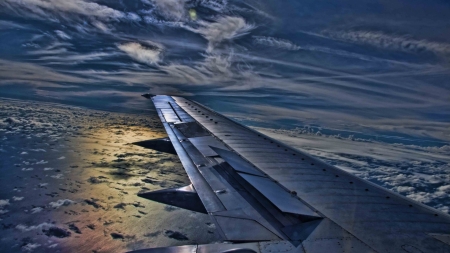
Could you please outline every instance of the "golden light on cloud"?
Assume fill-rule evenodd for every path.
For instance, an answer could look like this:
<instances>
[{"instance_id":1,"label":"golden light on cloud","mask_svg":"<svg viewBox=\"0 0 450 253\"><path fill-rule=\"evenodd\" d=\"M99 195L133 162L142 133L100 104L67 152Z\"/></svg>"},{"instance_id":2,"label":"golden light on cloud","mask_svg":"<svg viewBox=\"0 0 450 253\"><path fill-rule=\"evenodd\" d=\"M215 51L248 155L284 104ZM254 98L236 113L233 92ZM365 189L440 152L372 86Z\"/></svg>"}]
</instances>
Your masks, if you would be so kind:
<instances>
[{"instance_id":1,"label":"golden light on cloud","mask_svg":"<svg viewBox=\"0 0 450 253\"><path fill-rule=\"evenodd\" d=\"M145 248L211 242L215 237L214 230L208 226L209 216L151 201L138 197L138 192L185 186L190 183L177 156L131 144L134 142L167 137L156 114L142 115L106 112L55 104L48 105L29 102L2 101L0 98L0 109L4 109L6 121L10 130L8 134L0 130L0 136L5 146L20 146L19 156L16 148L0 153L2 158L7 157L12 162L6 181L10 181L14 187L0 211L7 212L7 218L12 227L2 239L2 245L17 245L18 240L23 242L23 251L31 247L39 247L40 252L48 251L73 252L123 252ZM174 231L184 236L180 239L172 238Z\"/></svg>"}]
</instances>

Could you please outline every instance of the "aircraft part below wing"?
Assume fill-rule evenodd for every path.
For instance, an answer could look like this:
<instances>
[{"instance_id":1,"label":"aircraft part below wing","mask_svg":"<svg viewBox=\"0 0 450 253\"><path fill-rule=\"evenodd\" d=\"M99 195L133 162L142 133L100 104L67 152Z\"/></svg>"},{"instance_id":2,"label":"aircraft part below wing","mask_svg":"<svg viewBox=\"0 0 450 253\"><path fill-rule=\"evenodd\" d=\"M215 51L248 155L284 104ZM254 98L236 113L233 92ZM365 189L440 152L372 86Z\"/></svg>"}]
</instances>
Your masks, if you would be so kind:
<instances>
[{"instance_id":1,"label":"aircraft part below wing","mask_svg":"<svg viewBox=\"0 0 450 253\"><path fill-rule=\"evenodd\" d=\"M196 102L180 97L158 95L151 98L173 146L183 165L192 184L187 196L200 200L204 207L190 209L206 210L215 224L217 231L228 244L195 245L142 250L136 252L294 252L317 253L350 252L358 253L369 252L450 253L450 216L359 178L238 123ZM168 189L161 198L150 194L154 200L178 205L167 200ZM184 199L180 206L189 202Z\"/></svg>"}]
</instances>

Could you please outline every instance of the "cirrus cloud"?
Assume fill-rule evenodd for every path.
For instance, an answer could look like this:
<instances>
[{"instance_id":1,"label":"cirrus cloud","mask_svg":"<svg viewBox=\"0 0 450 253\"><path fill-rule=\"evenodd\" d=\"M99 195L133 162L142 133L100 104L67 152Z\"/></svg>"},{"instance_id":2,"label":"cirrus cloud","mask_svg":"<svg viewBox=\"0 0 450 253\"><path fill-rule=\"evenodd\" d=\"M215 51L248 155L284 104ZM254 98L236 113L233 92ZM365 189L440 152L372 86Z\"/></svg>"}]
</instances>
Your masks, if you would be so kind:
<instances>
[{"instance_id":1,"label":"cirrus cloud","mask_svg":"<svg viewBox=\"0 0 450 253\"><path fill-rule=\"evenodd\" d=\"M413 53L420 53L426 51L431 52L437 55L450 55L450 44L431 41L423 39L415 39L408 36L402 36L392 35L380 32L366 31L331 31L327 30L322 32L322 36L324 36L332 39L373 46L385 49L396 50Z\"/></svg>"},{"instance_id":2,"label":"cirrus cloud","mask_svg":"<svg viewBox=\"0 0 450 253\"><path fill-rule=\"evenodd\" d=\"M218 45L222 42L226 40L232 40L239 37L244 35L254 28L254 25L248 24L242 17L232 16L219 17L215 22L199 22L200 28L195 29L187 28L192 31L200 34L209 41L207 51L210 52Z\"/></svg>"},{"instance_id":3,"label":"cirrus cloud","mask_svg":"<svg viewBox=\"0 0 450 253\"><path fill-rule=\"evenodd\" d=\"M0 5L3 5L15 12L30 15L30 12L36 16L42 18L47 18L52 14L59 16L64 16L64 14L72 14L81 15L104 20L136 19L136 17L114 9L94 2L90 2L83 0L73 0L69 1L63 0L5 0Z\"/></svg>"}]
</instances>

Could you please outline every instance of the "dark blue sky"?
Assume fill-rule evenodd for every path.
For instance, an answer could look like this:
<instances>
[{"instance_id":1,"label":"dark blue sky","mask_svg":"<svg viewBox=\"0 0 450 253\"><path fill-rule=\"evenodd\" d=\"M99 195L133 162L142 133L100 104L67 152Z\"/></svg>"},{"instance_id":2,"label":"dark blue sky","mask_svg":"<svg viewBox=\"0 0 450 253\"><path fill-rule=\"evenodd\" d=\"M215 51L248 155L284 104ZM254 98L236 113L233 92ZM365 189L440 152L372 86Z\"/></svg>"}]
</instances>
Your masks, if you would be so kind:
<instances>
[{"instance_id":1,"label":"dark blue sky","mask_svg":"<svg viewBox=\"0 0 450 253\"><path fill-rule=\"evenodd\" d=\"M178 94L188 96L249 124L288 128L309 125L322 132L347 135L355 133L363 139L380 138L385 141L434 146L448 145L450 138L450 3L446 1L405 0L383 1L359 0L344 1L316 0L291 1L149 0L120 1L104 0L2 0L0 6L0 96L66 103L117 111L143 111L152 108L137 96L144 92L159 94Z\"/></svg>"}]
</instances>

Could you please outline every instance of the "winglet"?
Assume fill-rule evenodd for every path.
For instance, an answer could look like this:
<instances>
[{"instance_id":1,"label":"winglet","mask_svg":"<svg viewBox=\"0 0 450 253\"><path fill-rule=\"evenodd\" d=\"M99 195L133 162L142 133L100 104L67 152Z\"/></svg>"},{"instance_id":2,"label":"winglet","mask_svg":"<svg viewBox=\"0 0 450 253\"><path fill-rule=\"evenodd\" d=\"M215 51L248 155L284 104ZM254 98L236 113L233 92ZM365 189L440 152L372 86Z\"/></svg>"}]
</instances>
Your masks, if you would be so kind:
<instances>
[{"instance_id":1,"label":"winglet","mask_svg":"<svg viewBox=\"0 0 450 253\"><path fill-rule=\"evenodd\" d=\"M138 196L144 198L154 201L186 209L206 214L207 212L197 193L192 185L187 186L178 188L166 189L150 192L138 193Z\"/></svg>"}]
</instances>

